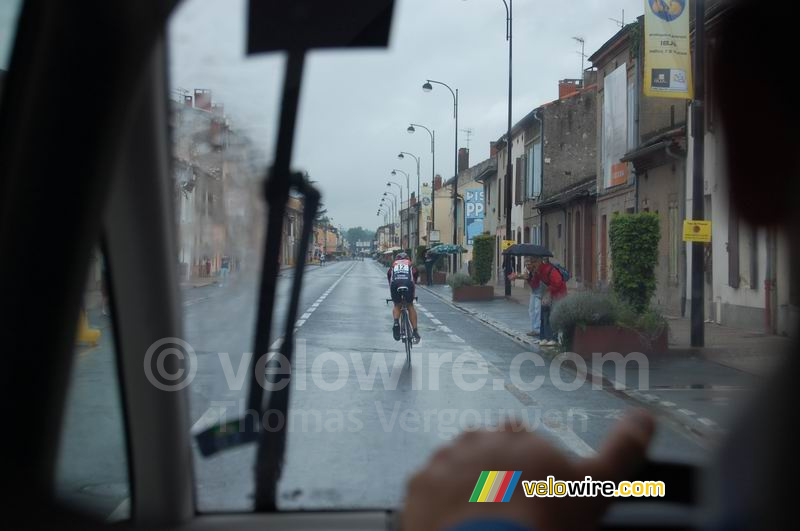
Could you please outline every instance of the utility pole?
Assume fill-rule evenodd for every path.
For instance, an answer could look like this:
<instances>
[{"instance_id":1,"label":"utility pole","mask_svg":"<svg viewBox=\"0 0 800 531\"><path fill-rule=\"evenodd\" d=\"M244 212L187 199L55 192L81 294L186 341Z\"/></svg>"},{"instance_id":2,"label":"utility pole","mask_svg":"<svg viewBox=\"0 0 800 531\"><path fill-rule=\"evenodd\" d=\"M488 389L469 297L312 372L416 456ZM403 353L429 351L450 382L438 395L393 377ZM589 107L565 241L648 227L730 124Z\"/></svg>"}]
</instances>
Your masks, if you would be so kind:
<instances>
[{"instance_id":1,"label":"utility pole","mask_svg":"<svg viewBox=\"0 0 800 531\"><path fill-rule=\"evenodd\" d=\"M704 78L705 66L705 49L704 0L695 0L694 71L694 100L692 104L693 166L692 193L692 220L704 220L704 137L705 131L704 116L705 82ZM690 343L692 347L704 347L704 242L691 242L691 320Z\"/></svg>"}]
</instances>

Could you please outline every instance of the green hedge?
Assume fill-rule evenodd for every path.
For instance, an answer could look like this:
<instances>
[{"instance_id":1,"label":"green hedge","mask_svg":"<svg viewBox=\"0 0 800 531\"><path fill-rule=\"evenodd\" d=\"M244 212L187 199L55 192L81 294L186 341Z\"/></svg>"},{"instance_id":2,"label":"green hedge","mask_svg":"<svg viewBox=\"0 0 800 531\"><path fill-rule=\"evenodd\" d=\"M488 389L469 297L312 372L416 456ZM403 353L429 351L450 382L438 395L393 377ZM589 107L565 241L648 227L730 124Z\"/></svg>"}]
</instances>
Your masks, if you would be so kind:
<instances>
[{"instance_id":1,"label":"green hedge","mask_svg":"<svg viewBox=\"0 0 800 531\"><path fill-rule=\"evenodd\" d=\"M480 285L485 285L491 278L494 253L494 247L495 237L487 234L481 234L473 238L473 260L474 267L473 276L476 282Z\"/></svg>"},{"instance_id":2,"label":"green hedge","mask_svg":"<svg viewBox=\"0 0 800 531\"><path fill-rule=\"evenodd\" d=\"M655 270L658 259L658 245L660 236L658 215L645 211L645 213L616 215L611 220L609 233L612 259L612 283L614 291L638 313L646 312L656 287Z\"/></svg>"}]
</instances>

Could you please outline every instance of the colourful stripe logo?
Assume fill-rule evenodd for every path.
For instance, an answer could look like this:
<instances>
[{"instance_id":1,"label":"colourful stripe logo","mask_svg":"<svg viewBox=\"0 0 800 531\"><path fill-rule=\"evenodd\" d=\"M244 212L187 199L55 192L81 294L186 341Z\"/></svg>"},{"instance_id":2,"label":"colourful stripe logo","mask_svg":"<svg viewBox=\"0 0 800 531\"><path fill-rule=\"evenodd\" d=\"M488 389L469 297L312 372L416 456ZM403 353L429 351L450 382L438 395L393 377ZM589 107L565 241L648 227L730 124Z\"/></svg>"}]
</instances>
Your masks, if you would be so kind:
<instances>
[{"instance_id":1,"label":"colourful stripe logo","mask_svg":"<svg viewBox=\"0 0 800 531\"><path fill-rule=\"evenodd\" d=\"M471 502L509 502L520 477L522 471L482 471L469 500Z\"/></svg>"}]
</instances>

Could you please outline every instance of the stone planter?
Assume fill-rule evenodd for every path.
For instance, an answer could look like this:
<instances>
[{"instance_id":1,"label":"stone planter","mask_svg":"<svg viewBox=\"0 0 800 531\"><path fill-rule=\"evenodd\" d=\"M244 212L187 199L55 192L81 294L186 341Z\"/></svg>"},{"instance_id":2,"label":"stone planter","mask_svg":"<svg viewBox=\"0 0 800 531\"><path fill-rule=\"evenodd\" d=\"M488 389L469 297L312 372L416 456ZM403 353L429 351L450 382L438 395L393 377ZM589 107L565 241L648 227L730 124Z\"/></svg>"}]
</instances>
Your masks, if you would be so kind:
<instances>
[{"instance_id":1,"label":"stone planter","mask_svg":"<svg viewBox=\"0 0 800 531\"><path fill-rule=\"evenodd\" d=\"M456 302L477 301L482 301L493 300L494 296L494 288L491 286L479 286L463 286L452 290L452 301Z\"/></svg>"},{"instance_id":2,"label":"stone planter","mask_svg":"<svg viewBox=\"0 0 800 531\"><path fill-rule=\"evenodd\" d=\"M632 352L640 352L646 355L663 354L667 352L668 334L668 328L664 329L660 335L652 339L633 329L611 325L606 326L595 326L577 327L574 333L571 351L585 358L591 358L594 352L605 354L612 352L617 352L625 356Z\"/></svg>"}]
</instances>

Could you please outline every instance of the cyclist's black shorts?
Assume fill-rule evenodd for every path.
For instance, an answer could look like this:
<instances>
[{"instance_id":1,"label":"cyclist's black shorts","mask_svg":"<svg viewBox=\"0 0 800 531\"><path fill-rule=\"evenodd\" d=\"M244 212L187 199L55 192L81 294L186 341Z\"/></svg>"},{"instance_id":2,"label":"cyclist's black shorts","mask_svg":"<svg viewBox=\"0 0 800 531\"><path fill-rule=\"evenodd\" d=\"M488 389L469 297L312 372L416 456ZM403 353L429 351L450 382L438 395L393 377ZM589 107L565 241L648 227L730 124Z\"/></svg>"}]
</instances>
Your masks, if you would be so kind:
<instances>
[{"instance_id":1,"label":"cyclist's black shorts","mask_svg":"<svg viewBox=\"0 0 800 531\"><path fill-rule=\"evenodd\" d=\"M399 304L401 301L400 295L397 290L397 288L402 287L407 287L408 291L406 295L406 302L412 304L413 304L415 293L415 286L412 280L408 279L406 280L401 280L393 281L390 286L391 298L394 303Z\"/></svg>"}]
</instances>

